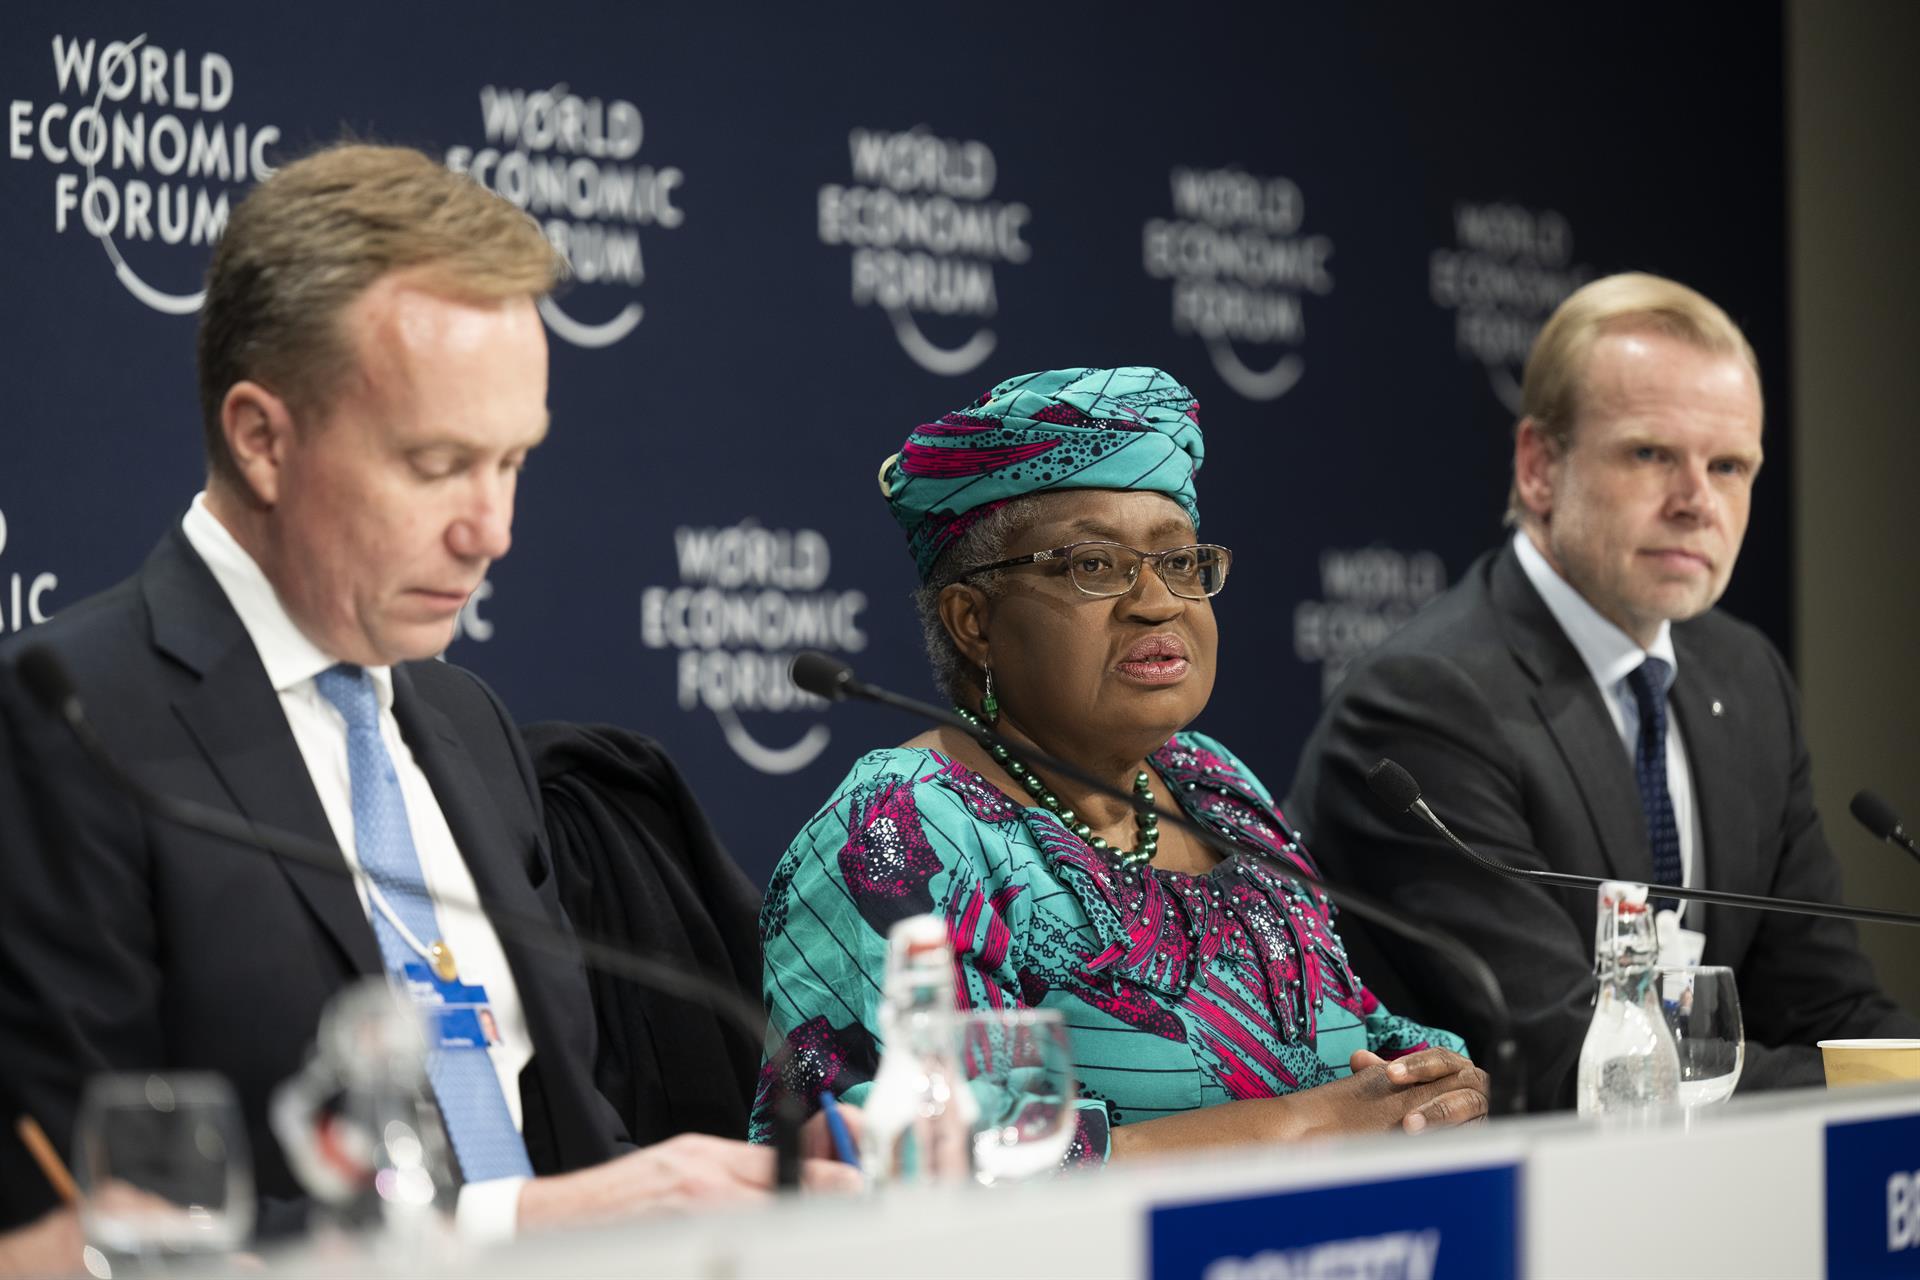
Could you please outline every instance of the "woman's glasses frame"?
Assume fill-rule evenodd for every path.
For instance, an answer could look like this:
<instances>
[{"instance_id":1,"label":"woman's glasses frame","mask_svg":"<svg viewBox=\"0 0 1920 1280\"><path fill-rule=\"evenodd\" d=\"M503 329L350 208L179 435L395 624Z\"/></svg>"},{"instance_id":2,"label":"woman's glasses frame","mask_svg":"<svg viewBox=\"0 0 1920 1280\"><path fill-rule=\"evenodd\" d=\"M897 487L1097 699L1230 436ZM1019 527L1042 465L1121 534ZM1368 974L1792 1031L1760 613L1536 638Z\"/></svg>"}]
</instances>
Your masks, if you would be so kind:
<instances>
[{"instance_id":1,"label":"woman's glasses frame","mask_svg":"<svg viewBox=\"0 0 1920 1280\"><path fill-rule=\"evenodd\" d=\"M1095 598L1113 598L1129 594L1137 585L1143 564L1150 564L1172 594L1186 599L1205 599L1218 594L1224 586L1232 560L1232 550L1217 544L1193 544L1151 552L1107 540L1087 540L1014 557L964 570L953 581L960 582L991 572L1033 564L1064 560L1070 581L1081 594ZM1076 565L1076 553L1096 546L1125 554L1115 557L1115 567L1125 566L1125 585L1113 590L1093 590L1082 582ZM1177 582L1167 574L1165 559L1192 552L1200 562L1210 555L1216 559L1217 573L1213 590L1199 589L1201 574L1198 565L1191 581Z\"/></svg>"}]
</instances>

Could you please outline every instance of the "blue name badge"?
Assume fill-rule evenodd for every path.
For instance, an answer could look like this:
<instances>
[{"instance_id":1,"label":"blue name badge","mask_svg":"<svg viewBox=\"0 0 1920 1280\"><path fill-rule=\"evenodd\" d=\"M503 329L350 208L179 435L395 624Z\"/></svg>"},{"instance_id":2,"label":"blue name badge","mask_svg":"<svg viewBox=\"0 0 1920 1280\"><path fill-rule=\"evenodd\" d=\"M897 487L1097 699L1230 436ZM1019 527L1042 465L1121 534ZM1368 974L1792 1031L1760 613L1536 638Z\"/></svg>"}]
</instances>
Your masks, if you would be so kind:
<instances>
[{"instance_id":1,"label":"blue name badge","mask_svg":"<svg viewBox=\"0 0 1920 1280\"><path fill-rule=\"evenodd\" d=\"M1826 1256L1828 1276L1920 1277L1920 1114L1846 1123L1830 1123L1826 1129Z\"/></svg>"},{"instance_id":2,"label":"blue name badge","mask_svg":"<svg viewBox=\"0 0 1920 1280\"><path fill-rule=\"evenodd\" d=\"M430 1047L440 1050L486 1050L499 1039L484 986L442 981L423 964L409 963L402 968L409 995L427 1017L432 1039Z\"/></svg>"},{"instance_id":3,"label":"blue name badge","mask_svg":"<svg viewBox=\"0 0 1920 1280\"><path fill-rule=\"evenodd\" d=\"M1154 1208L1149 1217L1149 1255L1151 1280L1326 1280L1366 1277L1382 1280L1445 1280L1449 1277L1508 1280L1519 1275L1518 1165L1507 1164L1470 1170Z\"/></svg>"}]
</instances>

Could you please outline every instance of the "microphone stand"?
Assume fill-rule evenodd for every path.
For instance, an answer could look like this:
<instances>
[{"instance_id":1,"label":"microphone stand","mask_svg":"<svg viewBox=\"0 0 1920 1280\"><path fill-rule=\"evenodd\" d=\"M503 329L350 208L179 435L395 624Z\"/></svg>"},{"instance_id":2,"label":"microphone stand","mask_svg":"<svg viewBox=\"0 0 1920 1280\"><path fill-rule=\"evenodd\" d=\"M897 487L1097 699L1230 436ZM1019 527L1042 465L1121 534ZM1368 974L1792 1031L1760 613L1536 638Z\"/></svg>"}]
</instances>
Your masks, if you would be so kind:
<instances>
[{"instance_id":1,"label":"microphone stand","mask_svg":"<svg viewBox=\"0 0 1920 1280\"><path fill-rule=\"evenodd\" d=\"M1386 806L1413 813L1453 847L1481 867L1503 877L1559 887L1596 890L1610 881L1602 878L1554 871L1516 868L1475 849L1456 836L1426 804L1410 774L1389 759L1381 759L1367 775L1369 785ZM1746 909L1770 910L1855 921L1920 927L1920 914L1884 909L1857 907L1806 900L1778 898L1686 886L1648 884L1649 898L1670 897Z\"/></svg>"},{"instance_id":2,"label":"microphone stand","mask_svg":"<svg viewBox=\"0 0 1920 1280\"><path fill-rule=\"evenodd\" d=\"M357 882L408 891L419 888L392 876L348 863L337 848L297 833L259 823L222 809L154 791L124 769L95 731L62 665L46 647L27 650L18 660L21 682L44 710L63 723L101 773L144 811L161 820ZM559 926L546 917L485 904L474 898L435 892L433 905L484 918L501 936L563 961L581 960L597 970L691 1003L707 1005L742 1032L761 1053L783 1059L787 1046L773 1044L767 1012L723 984L682 967L680 961L657 958ZM801 1170L799 1101L784 1089L776 1091L772 1123L777 1185L781 1190L798 1190Z\"/></svg>"},{"instance_id":3,"label":"microphone stand","mask_svg":"<svg viewBox=\"0 0 1920 1280\"><path fill-rule=\"evenodd\" d=\"M1381 901L1357 890L1330 884L1316 874L1278 859L1256 848L1235 843L1193 822L1183 811L1163 809L1067 761L1034 748L1010 743L983 725L972 724L944 708L858 680L848 666L818 651L804 651L794 658L789 676L802 690L836 702L850 697L876 703L958 730L991 752L1001 748L1025 763L1068 777L1106 797L1122 800L1138 814L1154 813L1161 822L1182 830L1225 858L1246 854L1279 875L1325 892L1354 914L1444 955L1487 995L1494 1022L1494 1050L1489 1070L1489 1115L1519 1114L1524 1108L1523 1066L1512 1030L1511 1014L1496 976L1484 960L1454 938L1412 922Z\"/></svg>"}]
</instances>

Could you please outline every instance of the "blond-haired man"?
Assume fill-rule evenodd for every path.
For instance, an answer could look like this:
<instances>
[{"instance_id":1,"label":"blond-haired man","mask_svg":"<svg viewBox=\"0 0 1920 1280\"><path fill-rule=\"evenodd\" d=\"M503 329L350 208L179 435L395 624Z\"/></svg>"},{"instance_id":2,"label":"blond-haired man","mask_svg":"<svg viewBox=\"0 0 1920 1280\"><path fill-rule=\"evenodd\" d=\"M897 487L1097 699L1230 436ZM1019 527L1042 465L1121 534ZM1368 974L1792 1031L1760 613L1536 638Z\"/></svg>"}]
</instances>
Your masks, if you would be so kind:
<instances>
[{"instance_id":1,"label":"blond-haired man","mask_svg":"<svg viewBox=\"0 0 1920 1280\"><path fill-rule=\"evenodd\" d=\"M246 1117L269 1229L299 1219L299 1190L265 1121L270 1091L300 1066L328 998L361 975L386 974L403 990L455 985L484 1003L500 1038L470 1048L444 1029L429 1071L462 1177L459 1222L475 1236L766 1189L770 1157L741 1143L690 1135L635 1152L592 1080L594 1020L578 965L522 945L458 903L479 898L509 913L561 918L533 774L513 721L477 677L439 661L465 600L509 545L517 478L547 431L547 348L536 306L563 266L527 216L416 151L348 144L284 167L238 206L210 266L198 350L208 484L134 577L20 639L60 657L121 765L155 790L227 809L337 847L375 879L373 887L143 819L61 740L14 707L23 805L38 810L30 837L0 841L8 892L0 909L0 1053L18 1101L65 1145L80 1084L95 1070L216 1070L233 1081ZM13 1222L29 1216L48 1193L28 1177L0 1195Z\"/></svg>"},{"instance_id":2,"label":"blond-haired man","mask_svg":"<svg viewBox=\"0 0 1920 1280\"><path fill-rule=\"evenodd\" d=\"M1373 804L1363 777L1383 755L1409 768L1451 827L1468 842L1516 866L1801 898L1838 900L1841 880L1814 808L1794 682L1776 651L1755 629L1715 611L1739 552L1763 455L1761 386L1754 352L1725 312L1691 288L1635 272L1595 280L1570 296L1541 329L1524 374L1524 414L1516 429L1509 544L1477 561L1459 583L1348 673L1303 752L1286 811L1332 874L1383 893L1471 944L1498 971L1517 1020L1530 1106L1568 1107L1590 1010L1594 898L1492 877ZM1749 1042L1742 1089L1820 1083L1819 1037L1920 1034L1920 1024L1883 996L1849 926L1839 921L1666 903L1678 909L1678 945L1736 969ZM1396 940L1347 926L1351 945L1378 949L1408 990L1395 1007L1486 1044L1488 1013L1453 974Z\"/></svg>"}]
</instances>

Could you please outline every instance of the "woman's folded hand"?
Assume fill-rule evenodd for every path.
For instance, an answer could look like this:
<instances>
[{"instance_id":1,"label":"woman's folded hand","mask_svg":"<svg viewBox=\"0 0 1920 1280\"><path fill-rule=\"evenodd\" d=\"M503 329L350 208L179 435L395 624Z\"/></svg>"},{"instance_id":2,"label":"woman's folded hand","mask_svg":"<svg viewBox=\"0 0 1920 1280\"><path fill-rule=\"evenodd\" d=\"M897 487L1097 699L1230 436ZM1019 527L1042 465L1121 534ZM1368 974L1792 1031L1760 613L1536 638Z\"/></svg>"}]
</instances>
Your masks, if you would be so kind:
<instances>
[{"instance_id":1,"label":"woman's folded hand","mask_svg":"<svg viewBox=\"0 0 1920 1280\"><path fill-rule=\"evenodd\" d=\"M1395 1131L1414 1132L1483 1120L1488 1112L1488 1076L1459 1053L1430 1047L1391 1061L1364 1050L1352 1054L1350 1077L1280 1097L1237 1101L1151 1121L1116 1127L1112 1132L1112 1157L1123 1158L1191 1148L1254 1142L1279 1143Z\"/></svg>"},{"instance_id":2,"label":"woman's folded hand","mask_svg":"<svg viewBox=\"0 0 1920 1280\"><path fill-rule=\"evenodd\" d=\"M1411 1133L1431 1127L1447 1127L1483 1120L1488 1113L1489 1082L1487 1074L1462 1055L1442 1048L1427 1048L1389 1062L1370 1051L1360 1050L1351 1055L1350 1066L1355 1076L1377 1070L1382 1071L1388 1084L1401 1091L1437 1084L1446 1086L1444 1091L1412 1106L1401 1116L1400 1127Z\"/></svg>"}]
</instances>

